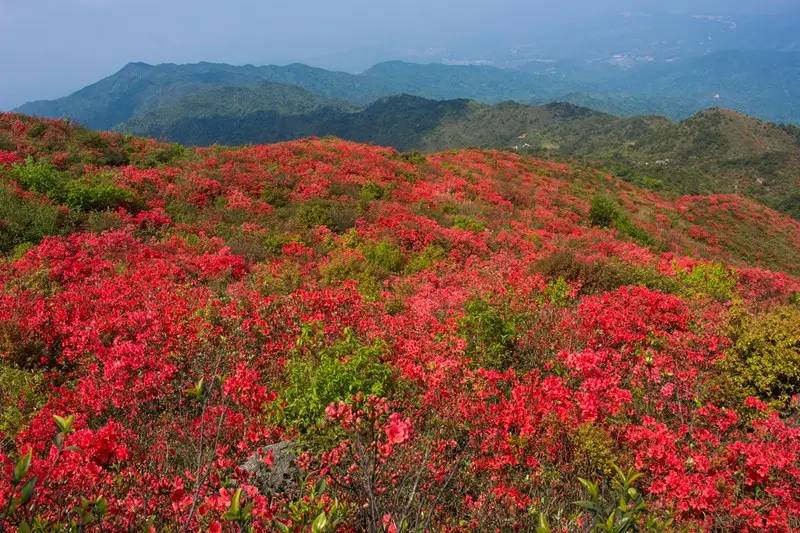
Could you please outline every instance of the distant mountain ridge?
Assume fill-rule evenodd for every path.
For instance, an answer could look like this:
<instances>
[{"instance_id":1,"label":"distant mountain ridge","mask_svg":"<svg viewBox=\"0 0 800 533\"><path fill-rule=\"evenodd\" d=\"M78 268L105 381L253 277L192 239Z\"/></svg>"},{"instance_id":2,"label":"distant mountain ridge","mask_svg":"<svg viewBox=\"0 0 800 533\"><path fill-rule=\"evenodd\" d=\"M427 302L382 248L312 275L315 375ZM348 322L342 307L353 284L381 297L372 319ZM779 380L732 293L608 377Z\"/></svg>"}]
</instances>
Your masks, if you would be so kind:
<instances>
[{"instance_id":1,"label":"distant mountain ridge","mask_svg":"<svg viewBox=\"0 0 800 533\"><path fill-rule=\"evenodd\" d=\"M556 100L565 101L620 115L662 114L674 119L685 118L702 109L717 105L731 108L772 121L800 123L800 88L795 80L800 79L800 52L752 51L728 51L671 61L645 62L632 68L625 68L605 62L567 61L528 64L516 69L503 69L490 66L425 64L390 61L377 64L360 74L333 71L297 63L281 66L236 66L214 63L148 65L144 63L131 63L116 73L63 98L32 102L20 106L16 111L32 115L57 118L67 117L95 129L111 129L150 110L170 104L199 90L222 86L247 86L268 82L298 86L319 96L365 106L381 98L403 93L430 99L469 99L491 104L511 100L523 103L541 104Z\"/></svg>"}]
</instances>

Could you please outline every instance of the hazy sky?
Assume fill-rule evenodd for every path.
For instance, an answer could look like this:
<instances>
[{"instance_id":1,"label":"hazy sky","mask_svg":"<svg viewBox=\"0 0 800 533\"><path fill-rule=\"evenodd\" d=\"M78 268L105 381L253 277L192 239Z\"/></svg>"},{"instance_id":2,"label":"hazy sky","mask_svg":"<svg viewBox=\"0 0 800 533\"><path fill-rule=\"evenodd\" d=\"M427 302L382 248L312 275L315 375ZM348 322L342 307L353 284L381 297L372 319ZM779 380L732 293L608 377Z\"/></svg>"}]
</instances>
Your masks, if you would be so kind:
<instances>
[{"instance_id":1,"label":"hazy sky","mask_svg":"<svg viewBox=\"0 0 800 533\"><path fill-rule=\"evenodd\" d=\"M574 23L624 11L678 11L728 15L769 11L797 4L798 0L676 0L660 1L608 0L363 0L135 0L0 0L0 109L7 109L29 100L62 96L112 73L132 60L153 63L210 61L243 64L285 63L295 61L353 70L366 67L370 62L398 57L415 58L422 62L428 57L441 59L441 54L453 54L452 60L480 58L481 51L494 47L526 45L547 39L553 44L560 36L568 40Z\"/></svg>"}]
</instances>

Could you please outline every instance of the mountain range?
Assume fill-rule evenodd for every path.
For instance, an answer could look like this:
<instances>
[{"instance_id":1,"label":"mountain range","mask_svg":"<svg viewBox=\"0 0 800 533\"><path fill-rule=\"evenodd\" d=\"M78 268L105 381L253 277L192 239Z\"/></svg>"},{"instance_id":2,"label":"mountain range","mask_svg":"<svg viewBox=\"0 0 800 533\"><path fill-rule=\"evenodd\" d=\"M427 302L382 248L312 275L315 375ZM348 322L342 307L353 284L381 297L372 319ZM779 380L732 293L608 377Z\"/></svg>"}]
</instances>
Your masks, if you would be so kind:
<instances>
[{"instance_id":1,"label":"mountain range","mask_svg":"<svg viewBox=\"0 0 800 533\"><path fill-rule=\"evenodd\" d=\"M800 76L800 51L719 51L696 57L660 59L621 56L597 60L532 61L511 69L477 65L420 64L397 61L379 63L359 74L333 71L297 63L284 66L235 66L213 63L148 65L144 63L131 63L116 73L65 97L54 100L30 102L19 107L17 112L46 117L67 117L95 129L111 129L149 110L169 104L201 89L223 86L246 86L267 82L296 85L317 95L362 106L384 97L404 93L431 99L471 99L486 103L496 103L509 100L525 103L541 104L556 100L565 101L620 115L661 114L674 119L682 119L710 106L723 106L776 122L800 122L800 90L794 81Z\"/></svg>"}]
</instances>

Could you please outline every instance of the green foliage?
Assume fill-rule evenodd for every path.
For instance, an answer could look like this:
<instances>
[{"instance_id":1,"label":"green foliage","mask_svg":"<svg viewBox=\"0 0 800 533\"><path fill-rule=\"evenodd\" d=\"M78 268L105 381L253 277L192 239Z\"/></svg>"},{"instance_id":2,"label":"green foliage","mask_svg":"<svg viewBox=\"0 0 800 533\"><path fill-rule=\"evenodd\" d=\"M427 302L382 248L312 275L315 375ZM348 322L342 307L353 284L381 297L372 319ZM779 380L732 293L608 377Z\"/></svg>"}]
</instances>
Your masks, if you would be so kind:
<instances>
[{"instance_id":1,"label":"green foliage","mask_svg":"<svg viewBox=\"0 0 800 533\"><path fill-rule=\"evenodd\" d=\"M0 150L10 151L14 151L16 148L16 143L8 133L4 132L0 132Z\"/></svg>"},{"instance_id":2,"label":"green foliage","mask_svg":"<svg viewBox=\"0 0 800 533\"><path fill-rule=\"evenodd\" d=\"M143 156L136 158L132 158L131 163L140 168L151 168L169 164L173 164L187 155L187 151L185 147L179 144L170 143L151 150L146 151Z\"/></svg>"},{"instance_id":3,"label":"green foliage","mask_svg":"<svg viewBox=\"0 0 800 533\"><path fill-rule=\"evenodd\" d=\"M570 293L571 289L569 285L566 281L563 276L559 276L559 277L549 282L548 283L545 289L544 294L545 299L551 303L558 306L564 306L568 304L570 300Z\"/></svg>"},{"instance_id":4,"label":"green foliage","mask_svg":"<svg viewBox=\"0 0 800 533\"><path fill-rule=\"evenodd\" d=\"M619 211L615 202L609 198L604 196L594 196L592 200L589 214L591 225L603 228L611 227L617 221L620 216Z\"/></svg>"},{"instance_id":5,"label":"green foliage","mask_svg":"<svg viewBox=\"0 0 800 533\"><path fill-rule=\"evenodd\" d=\"M475 219L471 217L464 215L455 215L453 222L453 227L467 231L478 233L484 230L485 226L482 222Z\"/></svg>"},{"instance_id":6,"label":"green foliage","mask_svg":"<svg viewBox=\"0 0 800 533\"><path fill-rule=\"evenodd\" d=\"M680 286L677 280L661 273L652 267L627 263L615 259L604 261L585 262L578 259L573 253L566 251L553 254L536 263L532 268L548 277L562 277L568 282L579 282L581 286L580 292L584 294L592 294L610 291L622 286L637 285L667 293L677 293Z\"/></svg>"},{"instance_id":7,"label":"green foliage","mask_svg":"<svg viewBox=\"0 0 800 533\"><path fill-rule=\"evenodd\" d=\"M642 475L632 470L624 471L612 464L615 474L607 490L603 491L602 486L586 479L578 478L586 493L586 499L575 503L589 514L591 522L588 530L594 533L624 533L630 531L667 531L671 526L672 520L661 520L649 511L642 495L635 485Z\"/></svg>"},{"instance_id":8,"label":"green foliage","mask_svg":"<svg viewBox=\"0 0 800 533\"><path fill-rule=\"evenodd\" d=\"M616 457L613 440L603 428L589 422L580 426L571 436L571 440L573 448L573 457L572 462L579 474L585 477L607 476L613 473Z\"/></svg>"},{"instance_id":9,"label":"green foliage","mask_svg":"<svg viewBox=\"0 0 800 533\"><path fill-rule=\"evenodd\" d=\"M43 122L36 122L30 126L27 132L27 136L32 139L36 139L42 136L47 130L47 124Z\"/></svg>"},{"instance_id":10,"label":"green foliage","mask_svg":"<svg viewBox=\"0 0 800 533\"><path fill-rule=\"evenodd\" d=\"M653 246L655 243L654 239L642 229L635 225L630 219L618 206L615 201L605 196L593 196L589 214L591 225L603 228L615 227L620 233L627 236L643 246Z\"/></svg>"},{"instance_id":11,"label":"green foliage","mask_svg":"<svg viewBox=\"0 0 800 533\"><path fill-rule=\"evenodd\" d=\"M709 297L721 301L728 301L733 297L737 284L736 273L719 263L699 264L688 271L679 271L677 275L683 292L689 296L698 297Z\"/></svg>"},{"instance_id":12,"label":"green foliage","mask_svg":"<svg viewBox=\"0 0 800 533\"><path fill-rule=\"evenodd\" d=\"M364 246L364 255L372 272L378 275L401 272L405 261L403 252L399 247L389 240L383 240L375 244Z\"/></svg>"},{"instance_id":13,"label":"green foliage","mask_svg":"<svg viewBox=\"0 0 800 533\"><path fill-rule=\"evenodd\" d=\"M301 204L294 214L294 218L301 227L308 229L312 229L320 226L324 226L336 232L343 232L353 227L357 215L354 206L347 204L335 204L331 202L322 200L313 200Z\"/></svg>"},{"instance_id":14,"label":"green foliage","mask_svg":"<svg viewBox=\"0 0 800 533\"><path fill-rule=\"evenodd\" d=\"M396 158L402 161L410 163L414 165L421 165L427 163L427 159L424 154L417 151L413 151L409 152L402 152L397 154Z\"/></svg>"},{"instance_id":15,"label":"green foliage","mask_svg":"<svg viewBox=\"0 0 800 533\"><path fill-rule=\"evenodd\" d=\"M56 202L62 202L64 198L64 188L68 178L65 173L59 171L48 162L43 160L36 161L29 157L22 163L13 165L8 173L9 177L15 180L24 188L44 195Z\"/></svg>"},{"instance_id":16,"label":"green foliage","mask_svg":"<svg viewBox=\"0 0 800 533\"><path fill-rule=\"evenodd\" d=\"M242 488L237 488L231 498L231 501L228 508L222 516L223 520L236 523L240 531L253 531L249 524L252 514L252 510L254 506L253 502L249 502L243 506L241 502Z\"/></svg>"},{"instance_id":17,"label":"green foliage","mask_svg":"<svg viewBox=\"0 0 800 533\"><path fill-rule=\"evenodd\" d=\"M123 207L129 210L137 210L142 207L142 203L135 193L127 189L122 188L113 183L113 176L106 174L98 174L67 182L65 189L65 203L72 208L84 211L99 211Z\"/></svg>"},{"instance_id":18,"label":"green foliage","mask_svg":"<svg viewBox=\"0 0 800 533\"><path fill-rule=\"evenodd\" d=\"M642 246L654 246L656 243L654 239L644 230L636 225L626 216L620 216L616 221L615 226L622 234L627 236Z\"/></svg>"},{"instance_id":19,"label":"green foliage","mask_svg":"<svg viewBox=\"0 0 800 533\"><path fill-rule=\"evenodd\" d=\"M341 339L327 347L312 326L304 326L297 349L288 362L286 369L287 386L278 399L278 405L282 405L281 416L284 424L304 432L323 422L325 408L331 403L341 401L350 402L356 394L386 396L393 387L391 367L379 361L385 350L384 344L377 341L372 344L362 344L350 330L346 329Z\"/></svg>"},{"instance_id":20,"label":"green foliage","mask_svg":"<svg viewBox=\"0 0 800 533\"><path fill-rule=\"evenodd\" d=\"M43 393L43 378L42 373L0 365L0 434L12 439L28 418L42 406L45 400Z\"/></svg>"},{"instance_id":21,"label":"green foliage","mask_svg":"<svg viewBox=\"0 0 800 533\"><path fill-rule=\"evenodd\" d=\"M378 200L383 198L385 194L384 188L379 185L375 182L369 181L362 186L359 194L362 201L369 201Z\"/></svg>"},{"instance_id":22,"label":"green foliage","mask_svg":"<svg viewBox=\"0 0 800 533\"><path fill-rule=\"evenodd\" d=\"M265 185L262 190L260 197L261 199L274 207L278 208L287 206L289 202L290 192L288 188L277 185Z\"/></svg>"},{"instance_id":23,"label":"green foliage","mask_svg":"<svg viewBox=\"0 0 800 533\"><path fill-rule=\"evenodd\" d=\"M405 271L406 274L413 274L424 270L431 267L435 263L445 258L447 254L445 249L438 245L434 244L428 246L418 254L411 259L406 266Z\"/></svg>"},{"instance_id":24,"label":"green foliage","mask_svg":"<svg viewBox=\"0 0 800 533\"><path fill-rule=\"evenodd\" d=\"M63 212L56 206L41 202L34 199L23 198L16 194L8 184L0 182L0 252L7 253L26 243L38 243L44 236L60 234L67 228L67 221Z\"/></svg>"},{"instance_id":25,"label":"green foliage","mask_svg":"<svg viewBox=\"0 0 800 533\"><path fill-rule=\"evenodd\" d=\"M460 334L467 340L467 354L479 365L487 368L504 369L509 368L514 362L514 352L517 336L517 329L514 321L505 317L497 307L480 298L473 298L466 303L465 312L459 323Z\"/></svg>"},{"instance_id":26,"label":"green foliage","mask_svg":"<svg viewBox=\"0 0 800 533\"><path fill-rule=\"evenodd\" d=\"M781 410L789 409L793 395L797 394L800 381L800 309L793 306L786 306L774 311L759 315L751 315L740 309L735 310L728 329L732 344L722 365L722 370L738 389L740 398L749 395L754 395Z\"/></svg>"},{"instance_id":27,"label":"green foliage","mask_svg":"<svg viewBox=\"0 0 800 533\"><path fill-rule=\"evenodd\" d=\"M348 514L348 507L337 499L328 497L326 483L322 480L315 484L305 482L301 484L305 489L304 493L300 498L287 504L287 512L278 518L290 522L296 530L309 531L313 533L323 533L336 531ZM274 524L275 530L287 533L291 530L281 521L276 520Z\"/></svg>"}]
</instances>

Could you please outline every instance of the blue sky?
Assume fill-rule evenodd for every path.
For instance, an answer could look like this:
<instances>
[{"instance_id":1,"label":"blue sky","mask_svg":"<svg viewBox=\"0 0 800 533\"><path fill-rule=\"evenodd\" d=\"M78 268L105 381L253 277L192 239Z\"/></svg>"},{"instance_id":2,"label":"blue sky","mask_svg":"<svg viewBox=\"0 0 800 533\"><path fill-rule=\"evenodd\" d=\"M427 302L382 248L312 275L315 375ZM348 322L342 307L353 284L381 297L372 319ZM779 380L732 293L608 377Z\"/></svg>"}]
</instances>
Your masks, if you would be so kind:
<instances>
[{"instance_id":1,"label":"blue sky","mask_svg":"<svg viewBox=\"0 0 800 533\"><path fill-rule=\"evenodd\" d=\"M296 61L356 71L376 61L400 57L423 62L450 59L454 61L482 59L509 47L547 45L549 51L558 49L561 39L572 39L571 30L583 23L625 11L671 11L733 16L779 10L796 2L789 0L672 0L668 2L621 0L562 0L558 2L539 0L325 0L105 0L0 0L0 109L7 109L28 100L61 96L112 73L133 60L153 63L211 61L239 64L285 63Z\"/></svg>"}]
</instances>

